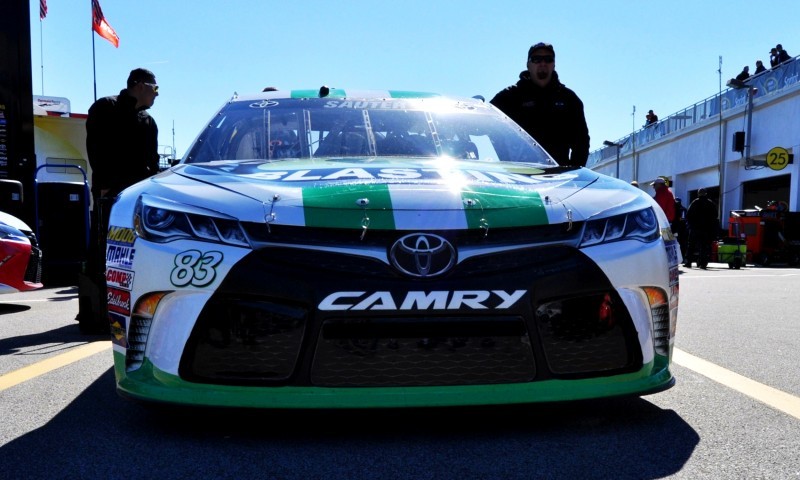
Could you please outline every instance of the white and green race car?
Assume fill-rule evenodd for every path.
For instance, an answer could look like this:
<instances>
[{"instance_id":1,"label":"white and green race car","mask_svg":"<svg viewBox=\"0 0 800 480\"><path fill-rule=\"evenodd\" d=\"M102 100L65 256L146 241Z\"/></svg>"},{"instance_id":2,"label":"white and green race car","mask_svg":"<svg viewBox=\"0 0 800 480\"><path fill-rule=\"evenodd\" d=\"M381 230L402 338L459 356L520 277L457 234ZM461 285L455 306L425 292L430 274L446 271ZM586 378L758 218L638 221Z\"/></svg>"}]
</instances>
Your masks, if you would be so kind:
<instances>
[{"instance_id":1,"label":"white and green race car","mask_svg":"<svg viewBox=\"0 0 800 480\"><path fill-rule=\"evenodd\" d=\"M533 139L493 106L480 100L401 91L357 91L326 89L268 92L231 98L213 117L179 164L122 192L112 209L107 241L108 304L118 393L139 400L209 406L284 408L422 407L547 402L654 393L672 387L671 356L677 318L679 250L664 215L650 196L625 182L583 168L559 167Z\"/></svg>"}]
</instances>

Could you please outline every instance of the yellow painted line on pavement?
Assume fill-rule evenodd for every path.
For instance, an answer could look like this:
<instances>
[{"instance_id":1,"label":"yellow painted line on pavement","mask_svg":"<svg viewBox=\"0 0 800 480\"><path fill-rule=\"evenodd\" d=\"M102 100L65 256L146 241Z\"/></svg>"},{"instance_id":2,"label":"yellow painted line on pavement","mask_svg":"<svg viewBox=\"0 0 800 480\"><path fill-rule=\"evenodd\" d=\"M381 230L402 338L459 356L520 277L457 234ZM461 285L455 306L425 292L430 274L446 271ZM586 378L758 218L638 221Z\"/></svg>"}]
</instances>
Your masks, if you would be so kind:
<instances>
[{"instance_id":1,"label":"yellow painted line on pavement","mask_svg":"<svg viewBox=\"0 0 800 480\"><path fill-rule=\"evenodd\" d=\"M679 365L694 371L729 388L733 389L769 406L796 418L800 420L800 398L750 379L705 360L675 348L673 352L673 361Z\"/></svg>"},{"instance_id":2,"label":"yellow painted line on pavement","mask_svg":"<svg viewBox=\"0 0 800 480\"><path fill-rule=\"evenodd\" d=\"M36 363L0 376L0 391L7 389L56 369L70 364L111 348L111 341L101 341L91 343L76 347L65 353L51 357Z\"/></svg>"}]
</instances>

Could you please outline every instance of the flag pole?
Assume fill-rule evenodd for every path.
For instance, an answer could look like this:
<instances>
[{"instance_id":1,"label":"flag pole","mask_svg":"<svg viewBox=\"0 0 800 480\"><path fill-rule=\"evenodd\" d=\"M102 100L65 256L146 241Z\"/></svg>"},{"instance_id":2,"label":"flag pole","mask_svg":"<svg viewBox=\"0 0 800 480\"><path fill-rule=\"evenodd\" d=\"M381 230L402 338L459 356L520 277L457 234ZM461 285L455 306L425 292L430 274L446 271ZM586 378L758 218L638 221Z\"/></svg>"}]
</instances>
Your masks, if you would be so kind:
<instances>
[{"instance_id":1,"label":"flag pole","mask_svg":"<svg viewBox=\"0 0 800 480\"><path fill-rule=\"evenodd\" d=\"M92 24L90 31L92 38L92 55L93 75L94 95L94 99L96 102L97 98L96 74L95 50L95 41L94 28Z\"/></svg>"},{"instance_id":2,"label":"flag pole","mask_svg":"<svg viewBox=\"0 0 800 480\"><path fill-rule=\"evenodd\" d=\"M43 54L43 24L42 19L40 14L40 57L41 79L41 93L44 97L44 77Z\"/></svg>"}]
</instances>

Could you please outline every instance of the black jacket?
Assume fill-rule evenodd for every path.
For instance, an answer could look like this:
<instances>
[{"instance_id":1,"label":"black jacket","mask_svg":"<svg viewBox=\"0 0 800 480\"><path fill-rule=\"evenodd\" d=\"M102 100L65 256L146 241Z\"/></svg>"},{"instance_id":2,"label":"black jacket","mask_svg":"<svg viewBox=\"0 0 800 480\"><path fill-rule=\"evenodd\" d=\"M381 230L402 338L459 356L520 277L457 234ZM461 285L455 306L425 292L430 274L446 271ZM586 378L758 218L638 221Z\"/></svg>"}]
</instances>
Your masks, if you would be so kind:
<instances>
[{"instance_id":1,"label":"black jacket","mask_svg":"<svg viewBox=\"0 0 800 480\"><path fill-rule=\"evenodd\" d=\"M158 129L155 121L145 109L135 109L136 99L123 89L118 96L110 96L99 99L90 107L86 124L87 135L86 142L88 156L92 171L92 193L98 196L101 189L109 189L111 197L129 186L158 172L159 159L158 150Z\"/></svg>"},{"instance_id":2,"label":"black jacket","mask_svg":"<svg viewBox=\"0 0 800 480\"><path fill-rule=\"evenodd\" d=\"M543 89L531 81L529 71L521 71L519 81L496 94L491 103L506 114L526 131L561 165L586 166L589 150L589 135L584 113L583 103L575 93L560 82L557 73L553 72L552 80Z\"/></svg>"},{"instance_id":3,"label":"black jacket","mask_svg":"<svg viewBox=\"0 0 800 480\"><path fill-rule=\"evenodd\" d=\"M699 233L714 233L719 229L718 216L718 208L716 204L705 196L699 196L691 202L686 212L686 218L688 226L690 230Z\"/></svg>"}]
</instances>

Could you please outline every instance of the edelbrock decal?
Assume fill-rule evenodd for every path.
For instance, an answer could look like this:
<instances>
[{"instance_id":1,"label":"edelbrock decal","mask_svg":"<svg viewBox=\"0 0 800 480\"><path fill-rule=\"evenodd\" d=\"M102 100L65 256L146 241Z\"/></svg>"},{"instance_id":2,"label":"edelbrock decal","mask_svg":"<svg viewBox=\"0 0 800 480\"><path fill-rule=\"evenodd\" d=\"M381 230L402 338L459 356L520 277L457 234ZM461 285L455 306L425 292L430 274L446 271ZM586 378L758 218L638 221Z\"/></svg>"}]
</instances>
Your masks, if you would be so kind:
<instances>
[{"instance_id":1,"label":"edelbrock decal","mask_svg":"<svg viewBox=\"0 0 800 480\"><path fill-rule=\"evenodd\" d=\"M367 292L361 291L354 291L336 292L327 296L319 303L318 308L323 311L354 310L447 310L472 309L477 310L491 309L498 310L510 308L526 294L528 290L519 290L508 292L501 290L470 290L458 291L410 291L403 294L398 294L386 291Z\"/></svg>"},{"instance_id":2,"label":"edelbrock decal","mask_svg":"<svg viewBox=\"0 0 800 480\"><path fill-rule=\"evenodd\" d=\"M107 288L107 300L108 310L114 312L127 316L130 316L131 310L131 303L130 292L123 290L112 288Z\"/></svg>"}]
</instances>

